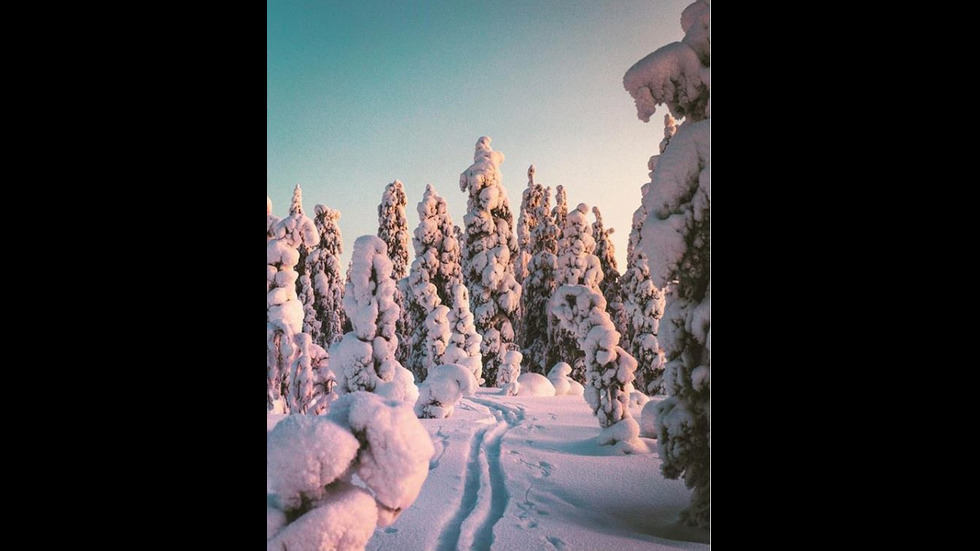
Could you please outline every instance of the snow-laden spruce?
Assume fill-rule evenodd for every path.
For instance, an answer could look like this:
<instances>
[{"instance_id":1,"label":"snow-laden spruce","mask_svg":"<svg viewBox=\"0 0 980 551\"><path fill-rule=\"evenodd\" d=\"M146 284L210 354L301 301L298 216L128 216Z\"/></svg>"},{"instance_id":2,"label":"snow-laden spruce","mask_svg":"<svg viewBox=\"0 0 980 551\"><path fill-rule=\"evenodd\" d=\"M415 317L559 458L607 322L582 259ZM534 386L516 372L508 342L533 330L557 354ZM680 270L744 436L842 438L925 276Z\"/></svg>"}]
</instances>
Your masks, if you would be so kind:
<instances>
[{"instance_id":1,"label":"snow-laden spruce","mask_svg":"<svg viewBox=\"0 0 980 551\"><path fill-rule=\"evenodd\" d=\"M622 335L624 332L626 321L621 282L621 278L615 255L615 249L611 237L615 230L614 228L605 228L600 210L597 206L593 206L592 211L596 219L592 226L592 234L596 244L595 253L600 262L600 267L603 277L599 286L602 293L607 302L607 310L618 332Z\"/></svg>"},{"instance_id":2,"label":"snow-laden spruce","mask_svg":"<svg viewBox=\"0 0 980 551\"><path fill-rule=\"evenodd\" d=\"M492 150L490 137L482 136L476 144L473 164L460 175L460 189L468 194L467 206L468 210L464 217L466 236L465 254L468 258L465 264L464 280L471 296L471 306L477 331L483 338L481 345L482 363L485 377L488 382L497 382L497 372L506 345L515 341L515 318L520 304L521 288L514 276L514 265L517 255L517 240L513 230L513 219L507 194L501 183L500 164L505 160L502 152Z\"/></svg>"},{"instance_id":3,"label":"snow-laden spruce","mask_svg":"<svg viewBox=\"0 0 980 551\"><path fill-rule=\"evenodd\" d=\"M534 205L534 219L538 222L531 230L529 245L532 256L528 266L528 273L522 285L521 308L521 323L519 329L519 343L523 353L524 363L528 372L544 373L550 355L549 350L548 303L556 287L555 280L555 273L557 266L558 239L560 230L555 221L556 217L550 208L550 188L544 187L533 181L529 186L530 193L527 202Z\"/></svg>"},{"instance_id":4,"label":"snow-laden spruce","mask_svg":"<svg viewBox=\"0 0 980 551\"><path fill-rule=\"evenodd\" d=\"M304 327L304 332L309 333L316 344L326 348L342 336L345 317L342 305L344 282L341 275L340 258L343 249L341 232L338 223L341 216L341 212L329 208L321 204L316 204L314 221L320 237L319 245L313 248L307 258L307 276L312 280L314 317L316 322Z\"/></svg>"},{"instance_id":5,"label":"snow-laden spruce","mask_svg":"<svg viewBox=\"0 0 980 551\"><path fill-rule=\"evenodd\" d=\"M589 206L581 202L577 207L567 213L561 239L558 244L559 252L556 271L556 286L567 285L583 285L596 292L601 294L600 284L604 280L599 259L594 253L596 245L587 218ZM572 378L585 383L585 366L583 362L583 353L574 334L552 318L549 322L551 333L550 349L551 355L548 359L548 365L563 361L572 365Z\"/></svg>"},{"instance_id":6,"label":"snow-laden spruce","mask_svg":"<svg viewBox=\"0 0 980 551\"><path fill-rule=\"evenodd\" d=\"M620 337L606 311L606 302L601 293L585 285L562 285L556 291L551 303L551 312L562 326L577 338L579 346L584 353L585 374L584 397L597 417L602 428L598 441L600 445L616 444L621 452L637 451L635 440L639 433L639 426L632 417L628 406L636 367L636 360L618 344Z\"/></svg>"},{"instance_id":7,"label":"snow-laden spruce","mask_svg":"<svg viewBox=\"0 0 980 551\"><path fill-rule=\"evenodd\" d=\"M420 382L424 380L429 369L444 363L456 363L455 360L434 362L430 350L427 319L440 304L448 309L446 316L456 311L457 322L461 319L470 319L469 326L451 322L449 339L453 339L453 331L465 331L454 338L460 347L469 350L465 345L467 340L472 341L471 333L475 334L469 309L468 296L464 289L462 293L466 296L465 305L458 304L456 286L462 286L461 249L445 198L439 196L431 185L427 185L425 193L417 208L420 221L412 240L416 255L408 278L406 298L412 332L411 349L408 355L407 366ZM479 380L481 368L477 342L476 361L465 355L466 365Z\"/></svg>"},{"instance_id":8,"label":"snow-laden spruce","mask_svg":"<svg viewBox=\"0 0 980 551\"><path fill-rule=\"evenodd\" d=\"M438 419L450 417L459 401L465 396L470 396L474 394L477 388L478 384L472 373L465 367L455 364L443 364L430 369L428 378L419 387L419 397L415 405L415 413L420 418L434 418Z\"/></svg>"},{"instance_id":9,"label":"snow-laden spruce","mask_svg":"<svg viewBox=\"0 0 980 551\"><path fill-rule=\"evenodd\" d=\"M639 252L633 264L626 289L627 323L632 335L630 351L638 362L637 377L637 387L648 395L658 394L662 392L662 380L664 368L664 353L658 339L660 323L665 307L664 293L651 281L647 258L643 252Z\"/></svg>"},{"instance_id":10,"label":"snow-laden spruce","mask_svg":"<svg viewBox=\"0 0 980 551\"><path fill-rule=\"evenodd\" d=\"M396 179L385 187L378 209L379 228L377 234L385 243L388 248L388 254L392 261L392 277L397 280L406 276L408 271L409 245L409 234L406 213L407 199L402 181Z\"/></svg>"},{"instance_id":11,"label":"snow-laden spruce","mask_svg":"<svg viewBox=\"0 0 980 551\"><path fill-rule=\"evenodd\" d=\"M296 339L297 335L302 334L304 314L303 307L297 296L296 282L298 277L295 267L299 259L299 246L312 247L318 243L319 238L312 221L302 213L302 209L294 206L302 199L299 185L294 190L294 205L289 216L276 222L272 229L272 238L267 243L267 410L273 412L290 412L290 403L298 403L290 398L291 388L297 381L296 369L304 365L297 362L297 358L311 356L309 339ZM303 393L298 413L304 412L309 404L309 396Z\"/></svg>"},{"instance_id":12,"label":"snow-laden spruce","mask_svg":"<svg viewBox=\"0 0 980 551\"><path fill-rule=\"evenodd\" d=\"M272 210L273 211L271 198L267 197L267 242L274 238L275 231L274 229L281 219L277 216L273 214Z\"/></svg>"},{"instance_id":13,"label":"snow-laden spruce","mask_svg":"<svg viewBox=\"0 0 980 551\"><path fill-rule=\"evenodd\" d=\"M633 214L627 261L627 269L620 281L624 299L625 318L630 321L625 324L623 334L623 347L631 351L638 362L637 378L638 384L646 393L653 395L662 391L661 384L664 360L663 350L656 339L659 322L664 310L662 290L650 283L649 265L644 254L643 266L638 266L638 259L641 254L636 247L640 240L642 227L648 215L647 209L643 201ZM676 130L675 120L669 113L664 116L664 137L660 144L660 154L664 152ZM648 161L649 176L652 181L660 155L653 155ZM651 183L644 183L641 189L642 199L647 196Z\"/></svg>"},{"instance_id":14,"label":"snow-laden spruce","mask_svg":"<svg viewBox=\"0 0 980 551\"><path fill-rule=\"evenodd\" d=\"M710 35L710 5L702 0L689 5L681 15L684 41L660 48L631 67L624 76L624 85L636 102L638 117L646 122L654 112L656 104L665 103L675 117L688 117L676 131L657 163L644 203L648 212L637 248L648 256L652 282L661 289L667 285L666 308L660 324L659 339L668 360L664 375L664 386L669 397L656 406L656 425L663 475L669 478L683 477L687 486L693 488L691 505L681 516L687 523L710 528Z\"/></svg>"},{"instance_id":15,"label":"snow-laden spruce","mask_svg":"<svg viewBox=\"0 0 980 551\"><path fill-rule=\"evenodd\" d=\"M363 390L377 393L391 399L413 404L419 395L412 374L393 357L398 341L395 331L395 324L401 310L394 301L395 282L391 277L392 264L385 243L376 236L364 235L355 241L350 272L350 281L346 286L343 301L344 307L354 330L346 333L340 341L333 344L329 350L331 367L337 378L336 391L342 394Z\"/></svg>"},{"instance_id":16,"label":"snow-laden spruce","mask_svg":"<svg viewBox=\"0 0 980 551\"><path fill-rule=\"evenodd\" d=\"M532 232L539 222L539 208L542 201L547 199L545 189L534 181L535 167L531 164L528 169L528 187L523 191L516 233L518 242L519 255L515 267L515 276L518 282L523 284L529 273L529 264L533 255Z\"/></svg>"},{"instance_id":17,"label":"snow-laden spruce","mask_svg":"<svg viewBox=\"0 0 980 551\"><path fill-rule=\"evenodd\" d=\"M415 501L428 474L429 462L434 450L430 437L409 406L365 392L344 395L335 403L328 416L290 416L282 420L267 436L267 474L272 493L267 496L267 549L362 551L377 527L388 526ZM356 475L361 480L355 485L352 478Z\"/></svg>"},{"instance_id":18,"label":"snow-laden spruce","mask_svg":"<svg viewBox=\"0 0 980 551\"><path fill-rule=\"evenodd\" d=\"M394 357L401 363L406 363L410 352L411 342L411 325L405 299L408 293L408 283L405 279L408 273L409 245L409 233L406 214L407 199L402 182L396 179L385 187L378 209L378 218L379 228L377 234L387 245L389 257L392 261L392 277L396 282L394 300L400 309L400 315L396 323L396 333L399 338Z\"/></svg>"}]
</instances>

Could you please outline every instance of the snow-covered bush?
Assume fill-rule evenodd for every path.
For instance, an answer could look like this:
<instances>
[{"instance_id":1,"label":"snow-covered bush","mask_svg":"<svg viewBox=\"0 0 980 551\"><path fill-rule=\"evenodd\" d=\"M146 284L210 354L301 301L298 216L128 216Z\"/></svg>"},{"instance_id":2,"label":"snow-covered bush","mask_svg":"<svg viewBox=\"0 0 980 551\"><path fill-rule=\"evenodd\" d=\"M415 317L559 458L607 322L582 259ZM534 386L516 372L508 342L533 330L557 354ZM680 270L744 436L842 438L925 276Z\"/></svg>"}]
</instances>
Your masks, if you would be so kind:
<instances>
[{"instance_id":1,"label":"snow-covered bush","mask_svg":"<svg viewBox=\"0 0 980 551\"><path fill-rule=\"evenodd\" d=\"M648 400L642 407L640 418L640 435L644 437L655 439L657 438L656 419L657 409L660 402L656 400Z\"/></svg>"},{"instance_id":2,"label":"snow-covered bush","mask_svg":"<svg viewBox=\"0 0 980 551\"><path fill-rule=\"evenodd\" d=\"M604 280L599 259L594 253L596 244L587 219L589 207L581 202L576 208L568 212L562 233L562 237L558 244L559 252L556 272L556 285L583 285L595 292L601 294L600 283ZM584 353L575 335L551 317L549 322L552 330L550 366L561 361L572 365L572 378L585 383L585 366L583 361Z\"/></svg>"},{"instance_id":3,"label":"snow-covered bush","mask_svg":"<svg viewBox=\"0 0 980 551\"><path fill-rule=\"evenodd\" d=\"M564 395L575 395L580 396L584 395L584 387L579 383L570 377L572 369L571 366L564 362L559 362L554 365L548 375L549 380L555 388L555 394L559 396Z\"/></svg>"},{"instance_id":4,"label":"snow-covered bush","mask_svg":"<svg viewBox=\"0 0 980 551\"><path fill-rule=\"evenodd\" d=\"M517 387L517 380L520 374L520 365L523 358L518 348L515 344L511 343L505 346L505 350L502 355L496 383L496 387L505 389L504 394L511 395L515 395Z\"/></svg>"},{"instance_id":5,"label":"snow-covered bush","mask_svg":"<svg viewBox=\"0 0 980 551\"><path fill-rule=\"evenodd\" d=\"M267 197L267 242L274 238L275 233L274 229L281 219L277 216L273 214L272 209L272 205L271 198Z\"/></svg>"},{"instance_id":6,"label":"snow-covered bush","mask_svg":"<svg viewBox=\"0 0 980 551\"><path fill-rule=\"evenodd\" d=\"M483 135L476 144L473 164L460 175L460 189L468 194L467 206L468 210L464 217L466 232L465 256L467 256L464 279L471 296L471 306L477 331L484 339L481 344L482 364L487 381L497 381L497 372L506 345L515 341L515 317L520 304L521 288L514 276L514 265L517 255L517 240L512 229L513 219L507 194L501 183L500 165L504 160L504 155L490 147L491 139Z\"/></svg>"},{"instance_id":7,"label":"snow-covered bush","mask_svg":"<svg viewBox=\"0 0 980 551\"><path fill-rule=\"evenodd\" d=\"M328 416L308 416L292 415L282 420L267 436L267 472L272 493L267 499L267 549L316 550L363 550L377 526L383 527L392 523L400 513L414 502L428 473L429 460L434 451L429 435L408 406L366 392L358 392L340 397ZM366 488L354 484L351 478L358 475Z\"/></svg>"},{"instance_id":8,"label":"snow-covered bush","mask_svg":"<svg viewBox=\"0 0 980 551\"><path fill-rule=\"evenodd\" d=\"M691 506L682 513L682 520L707 529L710 525L710 5L702 0L689 5L680 16L685 36L683 41L662 47L638 62L625 73L624 85L636 101L638 117L647 122L658 104L665 103L675 117L687 117L658 160L644 204L648 212L637 247L648 256L652 282L661 289L668 285L665 311L659 328L659 340L667 359L664 384L668 397L656 406L656 428L663 475L669 478L683 477L687 486L693 488Z\"/></svg>"},{"instance_id":9,"label":"snow-covered bush","mask_svg":"<svg viewBox=\"0 0 980 551\"><path fill-rule=\"evenodd\" d=\"M634 439L639 430L629 411L629 395L627 387L633 381L636 361L618 345L620 336L605 310L605 300L600 293L583 285L564 285L558 288L551 303L551 312L563 327L578 339L579 347L584 351L585 375L586 380L584 396L603 429L599 439L600 445L625 442L621 449L628 452L631 448L629 441Z\"/></svg>"},{"instance_id":10,"label":"snow-covered bush","mask_svg":"<svg viewBox=\"0 0 980 551\"><path fill-rule=\"evenodd\" d=\"M556 389L549 379L540 374L534 373L523 373L517 379L517 396L547 397L556 395Z\"/></svg>"},{"instance_id":11,"label":"snow-covered bush","mask_svg":"<svg viewBox=\"0 0 980 551\"><path fill-rule=\"evenodd\" d=\"M338 223L341 216L340 212L319 204L315 206L314 222L320 237L319 245L313 248L307 258L306 276L311 280L313 292L313 306L315 322L308 327L304 326L304 331L310 334L314 343L326 348L342 336L345 317L342 305L344 283L339 260L343 250L342 238Z\"/></svg>"},{"instance_id":12,"label":"snow-covered bush","mask_svg":"<svg viewBox=\"0 0 980 551\"><path fill-rule=\"evenodd\" d=\"M267 412L288 412L291 404L302 403L301 409L308 407L309 396L303 392L301 399L292 386L296 381L297 358L310 358L310 341L306 339L296 339L297 335L302 334L304 314L302 303L298 299L296 289L297 273L294 269L299 259L298 249L301 245L311 247L317 244L319 239L312 221L302 213L300 188L297 184L294 193L291 214L275 223L272 229L272 237L267 243Z\"/></svg>"},{"instance_id":13,"label":"snow-covered bush","mask_svg":"<svg viewBox=\"0 0 980 551\"><path fill-rule=\"evenodd\" d=\"M419 386L419 397L415 405L415 413L420 418L446 418L451 416L455 407L463 396L470 396L475 392L478 385L471 372L465 367L454 364L443 364L430 369L426 381Z\"/></svg>"},{"instance_id":14,"label":"snow-covered bush","mask_svg":"<svg viewBox=\"0 0 980 551\"><path fill-rule=\"evenodd\" d=\"M549 338L547 305L555 289L555 272L557 265L557 241L560 231L555 222L555 218L550 209L550 188L543 187L531 178L525 194L525 202L529 211L533 210L533 218L536 222L530 233L529 245L531 257L527 267L527 274L522 283L521 312L518 340L523 353L526 370L530 372L544 373L549 355Z\"/></svg>"},{"instance_id":15,"label":"snow-covered bush","mask_svg":"<svg viewBox=\"0 0 980 551\"><path fill-rule=\"evenodd\" d=\"M346 333L340 341L331 346L329 353L332 370L338 378L336 390L341 394L363 390L375 392L413 404L418 395L413 376L393 357L397 343L395 324L400 312L393 299L395 282L391 277L391 261L387 254L387 248L382 240L374 236L366 235L355 240L349 282L346 286L343 301L345 310L354 330Z\"/></svg>"}]
</instances>

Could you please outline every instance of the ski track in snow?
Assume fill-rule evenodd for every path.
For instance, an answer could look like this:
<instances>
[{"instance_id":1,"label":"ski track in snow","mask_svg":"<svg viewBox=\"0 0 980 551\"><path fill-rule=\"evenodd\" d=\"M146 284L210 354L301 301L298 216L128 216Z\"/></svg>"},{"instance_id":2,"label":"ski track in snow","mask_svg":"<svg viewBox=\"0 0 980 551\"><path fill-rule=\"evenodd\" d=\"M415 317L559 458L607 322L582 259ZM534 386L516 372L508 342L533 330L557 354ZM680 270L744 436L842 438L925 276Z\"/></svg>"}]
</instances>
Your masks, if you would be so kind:
<instances>
[{"instance_id":1,"label":"ski track in snow","mask_svg":"<svg viewBox=\"0 0 980 551\"><path fill-rule=\"evenodd\" d=\"M459 405L464 409L473 409L465 405L465 400L490 408L497 420L495 424L476 432L471 443L466 469L463 497L458 510L443 528L439 537L437 551L484 551L490 549L494 539L493 528L503 516L510 499L500 461L502 439L506 432L524 421L524 413L522 409L487 400L468 397Z\"/></svg>"}]
</instances>

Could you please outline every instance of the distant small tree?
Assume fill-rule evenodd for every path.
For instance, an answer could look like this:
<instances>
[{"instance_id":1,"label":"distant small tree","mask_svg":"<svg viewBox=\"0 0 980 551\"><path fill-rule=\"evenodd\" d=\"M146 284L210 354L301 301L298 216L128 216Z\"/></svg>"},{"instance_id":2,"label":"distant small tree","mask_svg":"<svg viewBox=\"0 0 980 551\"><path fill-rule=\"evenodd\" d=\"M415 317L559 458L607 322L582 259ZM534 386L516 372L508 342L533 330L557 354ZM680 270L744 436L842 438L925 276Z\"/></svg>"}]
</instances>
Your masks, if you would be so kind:
<instances>
[{"instance_id":1,"label":"distant small tree","mask_svg":"<svg viewBox=\"0 0 980 551\"><path fill-rule=\"evenodd\" d=\"M604 228L602 216L598 207L594 206L592 210L596 220L592 225L592 232L596 245L595 254L599 259L603 278L600 284L600 289L607 302L607 310L618 332L622 335L626 322L620 273L618 269L615 248L610 236L615 232L614 228Z\"/></svg>"},{"instance_id":2,"label":"distant small tree","mask_svg":"<svg viewBox=\"0 0 980 551\"><path fill-rule=\"evenodd\" d=\"M307 259L307 275L311 278L314 297L313 305L316 319L319 325L313 324L303 330L310 334L313 342L326 349L344 334L343 328L346 318L342 304L345 281L341 275L340 256L343 250L342 237L338 223L341 216L340 212L319 204L315 208L314 222L320 237L320 244L313 249Z\"/></svg>"}]
</instances>

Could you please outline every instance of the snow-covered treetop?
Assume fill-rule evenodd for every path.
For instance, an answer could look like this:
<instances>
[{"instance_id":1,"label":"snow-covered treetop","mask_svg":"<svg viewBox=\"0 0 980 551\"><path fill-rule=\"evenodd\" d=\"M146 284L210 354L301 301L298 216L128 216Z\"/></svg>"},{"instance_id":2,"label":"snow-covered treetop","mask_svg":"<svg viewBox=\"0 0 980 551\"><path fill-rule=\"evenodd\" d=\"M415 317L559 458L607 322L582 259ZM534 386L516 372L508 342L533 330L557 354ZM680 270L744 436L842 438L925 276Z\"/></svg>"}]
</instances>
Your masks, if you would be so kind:
<instances>
[{"instance_id":1,"label":"snow-covered treetop","mask_svg":"<svg viewBox=\"0 0 980 551\"><path fill-rule=\"evenodd\" d=\"M615 256L615 249L610 236L615 232L614 228L604 228L601 212L597 206L593 206L592 211L596 219L592 226L593 237L596 243L595 254L604 265L603 270L605 278L609 277L606 266L614 270L618 270L617 262Z\"/></svg>"},{"instance_id":2,"label":"snow-covered treetop","mask_svg":"<svg viewBox=\"0 0 980 551\"><path fill-rule=\"evenodd\" d=\"M507 199L500 182L499 166L506 159L502 152L494 151L490 145L492 139L483 135L476 143L473 164L461 174L459 183L461 191L468 192L468 206L470 210L477 208L488 211L496 209L503 205Z\"/></svg>"},{"instance_id":3,"label":"snow-covered treetop","mask_svg":"<svg viewBox=\"0 0 980 551\"><path fill-rule=\"evenodd\" d=\"M272 213L272 203L271 198L267 197L267 215L271 215Z\"/></svg>"},{"instance_id":4,"label":"snow-covered treetop","mask_svg":"<svg viewBox=\"0 0 980 551\"><path fill-rule=\"evenodd\" d=\"M338 222L341 217L341 212L320 204L315 205L315 216L314 221L320 235L320 246L325 252L337 258L343 252L342 237Z\"/></svg>"},{"instance_id":5,"label":"snow-covered treetop","mask_svg":"<svg viewBox=\"0 0 980 551\"><path fill-rule=\"evenodd\" d=\"M533 178L534 180L535 168L533 164L529 166L527 174L528 176L528 181L529 179L528 185L529 187L533 186L534 183Z\"/></svg>"},{"instance_id":6,"label":"snow-covered treetop","mask_svg":"<svg viewBox=\"0 0 980 551\"><path fill-rule=\"evenodd\" d=\"M313 221L303 214L302 201L302 194L299 184L294 189L290 211L290 215L280 220L275 229L275 237L281 240L287 245L294 248L298 248L302 245L313 247L319 243L319 235Z\"/></svg>"},{"instance_id":7,"label":"snow-covered treetop","mask_svg":"<svg viewBox=\"0 0 980 551\"><path fill-rule=\"evenodd\" d=\"M700 0L688 6L682 13L681 24L686 34L682 42L668 44L651 53L633 65L624 76L624 87L634 99L639 119L647 123L659 104L666 104L675 117L683 117L696 122L710 117L710 6L706 0Z\"/></svg>"},{"instance_id":8,"label":"snow-covered treetop","mask_svg":"<svg viewBox=\"0 0 980 551\"><path fill-rule=\"evenodd\" d=\"M294 189L289 213L290 215L303 214L302 199L302 192L300 186L297 184Z\"/></svg>"},{"instance_id":9,"label":"snow-covered treetop","mask_svg":"<svg viewBox=\"0 0 980 551\"><path fill-rule=\"evenodd\" d=\"M393 299L395 284L391 278L392 262L388 256L386 244L377 236L363 235L355 241L350 272L350 280L347 284L343 300L345 310L350 318L357 337L362 340L372 341L377 335L389 340L394 340L395 322L401 311Z\"/></svg>"},{"instance_id":10,"label":"snow-covered treetop","mask_svg":"<svg viewBox=\"0 0 980 551\"><path fill-rule=\"evenodd\" d=\"M567 195L563 186L559 184L556 189L556 204L552 212L554 221L560 233L562 231L566 223L566 218L568 210L567 203Z\"/></svg>"}]
</instances>

